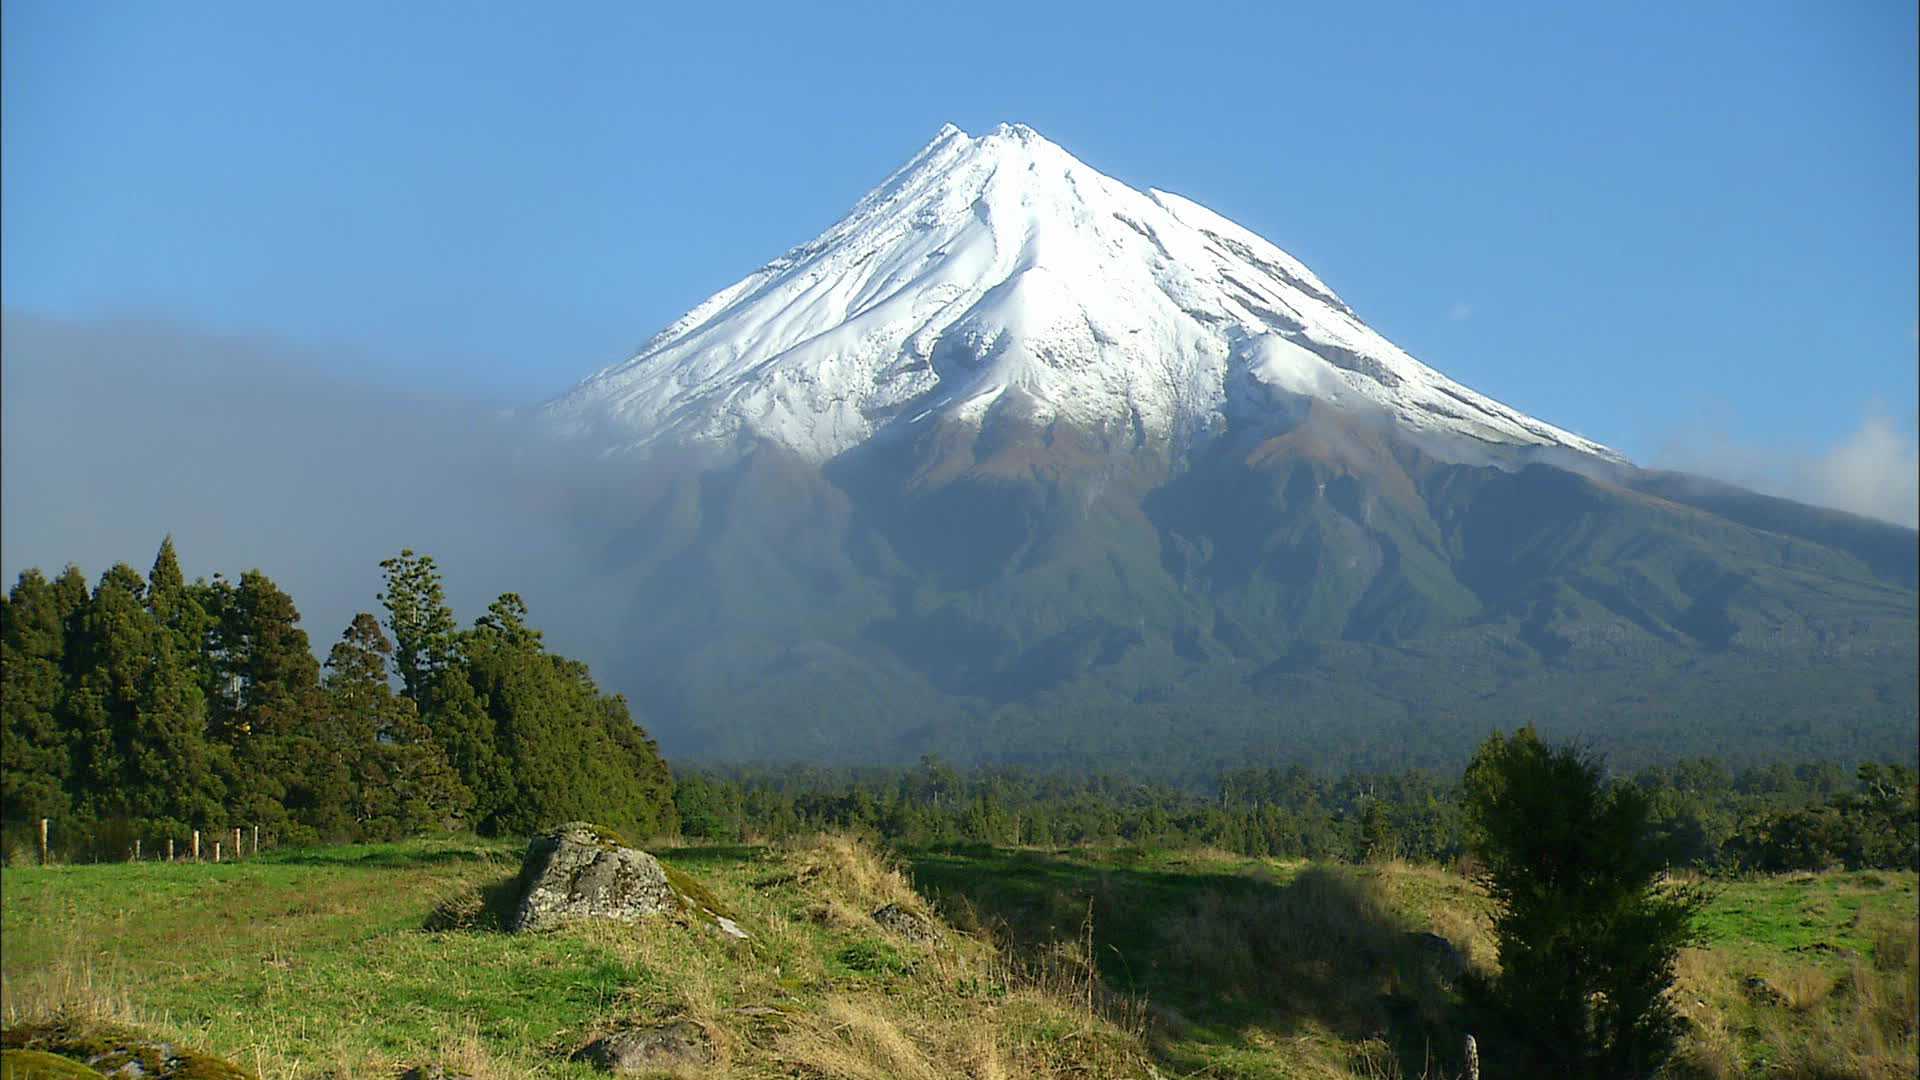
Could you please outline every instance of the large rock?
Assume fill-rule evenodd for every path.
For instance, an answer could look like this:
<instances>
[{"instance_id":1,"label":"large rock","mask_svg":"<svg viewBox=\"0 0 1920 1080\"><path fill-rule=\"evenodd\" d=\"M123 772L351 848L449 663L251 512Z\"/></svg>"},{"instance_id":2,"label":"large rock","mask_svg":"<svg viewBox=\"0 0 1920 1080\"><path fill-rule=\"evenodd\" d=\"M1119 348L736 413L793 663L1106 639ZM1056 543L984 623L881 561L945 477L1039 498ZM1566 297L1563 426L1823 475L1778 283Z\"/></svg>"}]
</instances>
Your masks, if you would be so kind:
<instances>
[{"instance_id":1,"label":"large rock","mask_svg":"<svg viewBox=\"0 0 1920 1080\"><path fill-rule=\"evenodd\" d=\"M630 1027L596 1040L574 1054L572 1060L587 1062L617 1075L660 1071L708 1064L712 1057L705 1031L697 1024L682 1020L658 1025Z\"/></svg>"},{"instance_id":2,"label":"large rock","mask_svg":"<svg viewBox=\"0 0 1920 1080\"><path fill-rule=\"evenodd\" d=\"M522 868L523 895L509 927L513 931L542 931L584 919L609 919L628 923L687 911L688 904L670 882L664 868L651 854L625 846L617 834L589 823L570 822L532 840Z\"/></svg>"},{"instance_id":3,"label":"large rock","mask_svg":"<svg viewBox=\"0 0 1920 1080\"><path fill-rule=\"evenodd\" d=\"M1407 940L1421 960L1444 984L1451 985L1464 977L1469 969L1467 959L1448 938L1428 932L1412 932L1407 935Z\"/></svg>"}]
</instances>

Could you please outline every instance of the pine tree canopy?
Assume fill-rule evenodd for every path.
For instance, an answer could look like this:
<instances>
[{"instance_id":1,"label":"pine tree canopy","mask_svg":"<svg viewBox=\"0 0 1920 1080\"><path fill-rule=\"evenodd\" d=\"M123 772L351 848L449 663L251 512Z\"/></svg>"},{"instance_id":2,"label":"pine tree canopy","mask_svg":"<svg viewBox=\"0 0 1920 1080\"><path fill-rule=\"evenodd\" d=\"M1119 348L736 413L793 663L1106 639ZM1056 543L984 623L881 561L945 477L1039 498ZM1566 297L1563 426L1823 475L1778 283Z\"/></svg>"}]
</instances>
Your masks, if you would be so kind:
<instances>
[{"instance_id":1,"label":"pine tree canopy","mask_svg":"<svg viewBox=\"0 0 1920 1080\"><path fill-rule=\"evenodd\" d=\"M548 653L521 597L504 593L466 632L458 629L434 560L409 550L381 564L387 626L370 613L358 613L320 665L292 598L259 570L188 582L171 536L166 537L146 578L125 563L112 566L92 588L76 566L50 581L38 570L26 570L0 605L0 813L9 821L56 818L64 836L89 837L98 854L133 836L185 840L191 831L258 825L280 839L387 839L447 828L521 832L584 816L642 836L675 828L672 779L652 740L633 722L622 699L601 694L582 664Z\"/></svg>"}]
</instances>

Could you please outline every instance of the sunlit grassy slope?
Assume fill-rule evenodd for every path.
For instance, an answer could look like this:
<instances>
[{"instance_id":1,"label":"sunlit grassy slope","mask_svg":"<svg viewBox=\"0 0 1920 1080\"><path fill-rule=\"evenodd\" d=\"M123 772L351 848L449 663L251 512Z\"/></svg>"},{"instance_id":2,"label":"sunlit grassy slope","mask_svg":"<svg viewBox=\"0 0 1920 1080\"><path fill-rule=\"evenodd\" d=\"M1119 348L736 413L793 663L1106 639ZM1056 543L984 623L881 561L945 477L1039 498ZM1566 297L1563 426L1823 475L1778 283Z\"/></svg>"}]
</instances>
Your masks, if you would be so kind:
<instances>
[{"instance_id":1,"label":"sunlit grassy slope","mask_svg":"<svg viewBox=\"0 0 1920 1080\"><path fill-rule=\"evenodd\" d=\"M841 837L775 848L661 849L663 860L705 885L753 937L735 944L702 924L580 929L536 937L501 934L497 919L513 897L518 847L471 838L273 853L249 863L11 868L0 873L5 1022L11 1026L57 1012L125 1022L226 1055L264 1077L394 1076L410 1065L437 1063L478 1078L591 1076L566 1057L597 1034L626 1021L687 1017L705 1029L717 1058L710 1075L891 1077L1455 1075L1464 1014L1425 932L1448 939L1478 969L1495 964L1481 894L1445 870L1392 864L1354 868L1194 853L983 851L918 854L894 865ZM1707 945L1682 957L1680 1003L1695 1024L1679 1075L1885 1076L1913 1074L1915 876L1883 873L1792 877L1725 884L1702 924ZM869 914L886 902L939 917L933 941L914 940L878 926Z\"/></svg>"}]
</instances>

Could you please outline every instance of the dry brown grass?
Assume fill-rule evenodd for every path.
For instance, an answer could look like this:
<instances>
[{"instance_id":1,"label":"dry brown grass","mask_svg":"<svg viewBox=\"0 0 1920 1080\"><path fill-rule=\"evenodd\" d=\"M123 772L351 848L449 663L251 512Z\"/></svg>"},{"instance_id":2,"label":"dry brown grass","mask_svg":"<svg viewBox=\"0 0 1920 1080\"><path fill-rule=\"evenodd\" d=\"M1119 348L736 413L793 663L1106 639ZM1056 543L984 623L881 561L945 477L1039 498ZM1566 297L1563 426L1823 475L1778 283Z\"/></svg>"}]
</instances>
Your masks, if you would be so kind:
<instances>
[{"instance_id":1,"label":"dry brown grass","mask_svg":"<svg viewBox=\"0 0 1920 1080\"><path fill-rule=\"evenodd\" d=\"M822 896L838 900L869 912L887 903L894 903L920 914L930 914L930 910L922 897L916 892L899 864L859 837L845 834L825 834L783 845L795 862L794 875Z\"/></svg>"},{"instance_id":2,"label":"dry brown grass","mask_svg":"<svg viewBox=\"0 0 1920 1080\"><path fill-rule=\"evenodd\" d=\"M1677 966L1676 1005L1691 1025L1670 1074L1707 1080L1727 1080L1760 1071L1787 1080L1883 1080L1912 1077L1920 1066L1920 961L1920 936L1911 923L1876 927L1874 962L1776 964L1759 971L1725 954L1696 949L1684 950Z\"/></svg>"},{"instance_id":3,"label":"dry brown grass","mask_svg":"<svg viewBox=\"0 0 1920 1080\"><path fill-rule=\"evenodd\" d=\"M1428 916L1429 927L1432 932L1448 940L1472 968L1484 974L1491 974L1497 970L1497 948L1490 919L1483 913L1461 906L1444 905L1436 908Z\"/></svg>"},{"instance_id":4,"label":"dry brown grass","mask_svg":"<svg viewBox=\"0 0 1920 1080\"><path fill-rule=\"evenodd\" d=\"M785 841L779 847L791 869L774 880L802 884L812 899L806 913L818 924L843 930L872 929L871 913L890 903L931 920L933 913L929 905L914 889L900 865L857 836L831 833Z\"/></svg>"},{"instance_id":5,"label":"dry brown grass","mask_svg":"<svg viewBox=\"0 0 1920 1080\"><path fill-rule=\"evenodd\" d=\"M926 1050L899 1026L884 1003L868 1000L843 998L829 1001L824 1009L808 1016L780 1042L779 1051L785 1060L828 1076L860 1080L933 1080L957 1074L938 1068Z\"/></svg>"},{"instance_id":6,"label":"dry brown grass","mask_svg":"<svg viewBox=\"0 0 1920 1080\"><path fill-rule=\"evenodd\" d=\"M895 943L914 960L910 971L884 994L835 993L820 1006L793 1015L771 1047L783 1071L853 1080L993 1080L1141 1076L1149 1074L1140 1008L1099 987L1082 943L1065 943L1026 957L1012 954L986 926L974 925L972 933L940 932L933 941ZM789 876L815 898L806 921L768 927L771 934L805 936L822 925L834 932L877 933L869 913L889 902L942 924L896 864L855 837L828 835L790 846L784 854ZM1131 1027L1115 1016L1137 1018Z\"/></svg>"},{"instance_id":7,"label":"dry brown grass","mask_svg":"<svg viewBox=\"0 0 1920 1080\"><path fill-rule=\"evenodd\" d=\"M81 1020L136 1025L143 1019L128 993L126 976L118 970L110 953L102 960L87 945L88 937L75 925L62 926L58 943L49 961L28 970L8 973L0 982L0 1027L53 1016L66 1016Z\"/></svg>"},{"instance_id":8,"label":"dry brown grass","mask_svg":"<svg viewBox=\"0 0 1920 1080\"><path fill-rule=\"evenodd\" d=\"M1822 1004L1834 988L1835 978L1831 972L1815 965L1798 965L1768 981L1780 995L1786 1008L1797 1013L1808 1013Z\"/></svg>"},{"instance_id":9,"label":"dry brown grass","mask_svg":"<svg viewBox=\"0 0 1920 1080\"><path fill-rule=\"evenodd\" d=\"M643 969L675 971L670 989L629 999L619 1012L630 1018L686 1017L708 1030L717 1059L702 1075L731 1078L782 1075L919 1080L1141 1076L1149 1070L1140 1023L1129 1029L1101 1012L1124 1013L1101 991L1089 995L1090 966L1081 955L1016 960L988 935L969 936L944 930L927 942L888 937L872 920L871 911L890 903L938 921L895 863L855 837L827 835L781 846L774 874L764 875L749 894L738 897L740 923L754 938L747 945L713 937L691 941L667 927L638 927L617 944L622 959ZM838 943L887 939L909 966L885 983L885 992L838 991L827 962ZM795 890L806 902L798 907L774 897L783 887ZM807 999L807 988L828 989L825 999ZM743 1017L744 1005L759 1018Z\"/></svg>"}]
</instances>

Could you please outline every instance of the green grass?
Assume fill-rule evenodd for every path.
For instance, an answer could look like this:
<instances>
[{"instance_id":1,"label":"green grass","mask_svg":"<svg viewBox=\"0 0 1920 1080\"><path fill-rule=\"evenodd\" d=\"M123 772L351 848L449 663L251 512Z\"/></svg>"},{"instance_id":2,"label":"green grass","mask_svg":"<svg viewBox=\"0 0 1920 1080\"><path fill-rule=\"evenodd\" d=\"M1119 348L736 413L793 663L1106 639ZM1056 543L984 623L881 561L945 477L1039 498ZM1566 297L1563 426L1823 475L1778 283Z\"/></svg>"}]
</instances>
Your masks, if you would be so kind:
<instances>
[{"instance_id":1,"label":"green grass","mask_svg":"<svg viewBox=\"0 0 1920 1080\"><path fill-rule=\"evenodd\" d=\"M174 1026L215 1036L253 1026L275 1032L276 1053L297 1062L322 1061L332 1052L340 1028L363 1027L368 1049L399 1055L440 1038L447 1014L458 1014L487 1040L537 1046L553 1041L648 977L601 944L574 938L520 938L493 932L429 934L421 930L434 901L517 871L517 855L506 846L468 843L383 845L270 855L244 863L108 865L6 870L6 971L83 970L126 991L143 1014L165 1016Z\"/></svg>"},{"instance_id":2,"label":"green grass","mask_svg":"<svg viewBox=\"0 0 1920 1080\"><path fill-rule=\"evenodd\" d=\"M1787 875L1732 882L1722 885L1699 924L1707 945L1726 952L1759 957L1792 954L1843 959L1851 955L1872 959L1876 943L1871 928L1882 922L1914 919L1920 908L1914 873L1867 872Z\"/></svg>"},{"instance_id":3,"label":"green grass","mask_svg":"<svg viewBox=\"0 0 1920 1080\"><path fill-rule=\"evenodd\" d=\"M13 867L0 872L0 1015L9 1026L60 1009L135 1026L228 1056L264 1078L383 1075L437 1060L481 1079L594 1075L566 1055L617 1023L693 1018L714 1040L717 1076L767 1076L1139 1076L1151 1060L1166 1075L1241 1077L1456 1075L1459 1003L1409 941L1415 931L1441 934L1483 970L1494 962L1484 895L1450 871L1398 864L1353 867L1241 858L1214 852L974 850L909 854L900 871L844 838L783 847L658 849L677 886L738 921L753 939L732 942L699 920L509 936L497 928L515 898L520 845L458 838L271 853L242 863ZM1705 946L1682 957L1681 996L1696 1025L1685 1075L1729 1078L1764 1067L1787 1077L1911 1075L1913 1045L1903 937L1916 912L1915 874L1802 875L1721 883L1700 924ZM867 916L885 902L939 914L950 927L929 943L891 935ZM1756 998L1751 980L1778 986L1788 1002Z\"/></svg>"}]
</instances>

